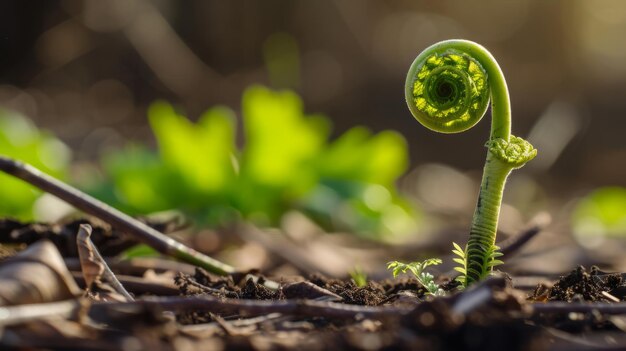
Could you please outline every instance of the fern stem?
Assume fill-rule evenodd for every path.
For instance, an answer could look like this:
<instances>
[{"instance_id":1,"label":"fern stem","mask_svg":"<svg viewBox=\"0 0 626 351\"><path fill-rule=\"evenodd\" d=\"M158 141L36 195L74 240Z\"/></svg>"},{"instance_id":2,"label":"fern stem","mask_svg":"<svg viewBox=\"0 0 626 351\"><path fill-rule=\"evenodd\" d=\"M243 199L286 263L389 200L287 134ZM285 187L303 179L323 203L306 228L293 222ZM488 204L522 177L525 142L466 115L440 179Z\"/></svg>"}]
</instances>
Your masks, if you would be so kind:
<instances>
[{"instance_id":1,"label":"fern stem","mask_svg":"<svg viewBox=\"0 0 626 351\"><path fill-rule=\"evenodd\" d=\"M476 207L470 231L466 252L467 263L466 264L467 273L466 278L466 285L469 285L485 277L491 270L489 263L489 253L495 245L497 228L502 197L506 180L513 168L495 157L491 152L488 152Z\"/></svg>"}]
</instances>

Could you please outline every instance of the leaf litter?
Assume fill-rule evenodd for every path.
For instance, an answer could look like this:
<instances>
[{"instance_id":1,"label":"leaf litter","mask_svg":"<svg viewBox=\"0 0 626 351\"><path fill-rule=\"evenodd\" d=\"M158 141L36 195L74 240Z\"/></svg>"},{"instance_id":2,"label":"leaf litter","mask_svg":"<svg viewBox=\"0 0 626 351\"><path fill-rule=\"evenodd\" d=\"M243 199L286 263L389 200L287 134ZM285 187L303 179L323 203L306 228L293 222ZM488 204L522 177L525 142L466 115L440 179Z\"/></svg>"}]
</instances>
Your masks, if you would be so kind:
<instances>
[{"instance_id":1,"label":"leaf litter","mask_svg":"<svg viewBox=\"0 0 626 351\"><path fill-rule=\"evenodd\" d=\"M621 274L607 274L594 268L589 272L582 268L576 269L550 286L538 287L533 293L515 289L510 278L497 276L463 291L457 291L454 284L441 284L450 292L448 297L426 297L424 288L415 278L405 277L368 282L360 288L353 281L329 278L317 274L285 278L269 277L281 284L278 290L268 289L264 283L266 278L254 271L220 277L198 268L193 273L173 272L170 276L178 291L178 296L160 295L154 292L128 289L134 300L126 299L104 273L108 264L97 254L98 248L89 238L85 226L78 238L78 253L91 258L77 268L83 275L87 272L95 273L91 278L83 277L87 290L81 292L55 246L45 239L32 243L26 250L0 263L0 279L6 270L21 264L38 266L31 274L27 271L11 275L20 285L37 290L37 286L29 283L29 277L44 281L43 287L65 286L65 294L55 295L39 292L40 299L14 303L0 308L0 345L7 347L110 350L151 348L168 350L217 349L251 349L255 350L316 349L338 350L343 349L478 349L487 350L504 349L521 350L554 349L556 345L580 346L578 337L594 332L618 333L620 320L612 317L613 313L573 313L566 311L536 312L534 305L565 301L571 304L586 301L604 302L619 306L624 299L625 286ZM38 270L56 267L46 279ZM117 293L118 298L103 298L102 291ZM150 276L151 268L136 268L144 273L136 277ZM110 272L114 276L125 277L114 265ZM44 259L56 259L57 263L38 263ZM93 294L95 281L100 283L98 294ZM10 233L2 232L0 237L11 237ZM34 293L19 293L30 297ZM125 286L123 277L118 284Z\"/></svg>"}]
</instances>

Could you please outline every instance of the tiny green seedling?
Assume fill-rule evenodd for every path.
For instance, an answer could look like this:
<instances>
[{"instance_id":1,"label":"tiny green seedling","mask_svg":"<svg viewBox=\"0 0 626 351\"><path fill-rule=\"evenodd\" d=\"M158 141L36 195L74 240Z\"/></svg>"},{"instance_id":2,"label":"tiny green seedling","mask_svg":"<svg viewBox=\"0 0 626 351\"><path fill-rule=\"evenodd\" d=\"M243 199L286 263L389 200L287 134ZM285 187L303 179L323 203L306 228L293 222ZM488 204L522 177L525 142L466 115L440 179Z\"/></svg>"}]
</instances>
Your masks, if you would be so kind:
<instances>
[{"instance_id":1,"label":"tiny green seedling","mask_svg":"<svg viewBox=\"0 0 626 351\"><path fill-rule=\"evenodd\" d=\"M354 283L357 287L364 287L367 285L367 281L368 279L367 275L359 266L355 266L352 271L349 272L349 274Z\"/></svg>"},{"instance_id":2,"label":"tiny green seedling","mask_svg":"<svg viewBox=\"0 0 626 351\"><path fill-rule=\"evenodd\" d=\"M427 294L438 296L442 296L445 295L444 290L440 288L438 284L435 283L433 275L424 271L427 267L441 264L443 260L436 258L432 258L419 262L411 262L407 264L397 261L392 261L387 264L387 269L391 269L394 277L395 278L401 273L411 272L419 282L427 290Z\"/></svg>"},{"instance_id":3,"label":"tiny green seedling","mask_svg":"<svg viewBox=\"0 0 626 351\"><path fill-rule=\"evenodd\" d=\"M511 171L521 167L536 156L537 152L530 143L521 138L511 135L511 115L509 95L504 75L493 56L482 46L473 42L464 40L449 40L434 44L419 54L409 69L405 87L405 95L408 106L414 117L423 125L432 130L443 133L455 133L462 132L472 127L483 118L491 98L492 120L490 137L485 145L488 149L487 157L477 203L471 227L469 239L465 250L455 244L454 252L458 257L453 260L461 265L457 270L464 275L460 278L465 287L486 277L496 265L501 263L499 249L495 244L497 226L503 192L506 180Z\"/></svg>"}]
</instances>

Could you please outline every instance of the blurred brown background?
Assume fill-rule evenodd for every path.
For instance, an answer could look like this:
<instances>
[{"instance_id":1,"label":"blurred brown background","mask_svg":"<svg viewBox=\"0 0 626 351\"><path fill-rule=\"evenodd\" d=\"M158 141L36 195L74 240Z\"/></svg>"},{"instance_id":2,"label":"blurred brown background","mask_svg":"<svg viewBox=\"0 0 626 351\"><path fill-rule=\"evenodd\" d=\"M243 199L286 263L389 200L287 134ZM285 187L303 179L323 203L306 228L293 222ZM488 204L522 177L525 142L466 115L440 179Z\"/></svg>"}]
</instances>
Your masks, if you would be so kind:
<instances>
[{"instance_id":1,"label":"blurred brown background","mask_svg":"<svg viewBox=\"0 0 626 351\"><path fill-rule=\"evenodd\" d=\"M307 111L325 113L334 121L336 135L359 123L376 130L393 129L401 131L409 142L413 165L429 162L445 163L466 171L482 168L489 123L483 122L467 133L449 136L433 134L414 121L405 107L403 89L406 70L418 52L436 41L452 38L474 39L491 50L505 72L511 92L515 134L528 137L541 152L537 160L523 170L553 185L568 183L584 188L607 184L626 185L626 140L624 136L626 101L623 97L626 80L626 1L481 1L376 1L372 0L330 1L234 1L112 0L18 1L0 1L0 105L20 111L64 140L75 152L75 159L83 160L95 157L102 148L121 144L128 139L152 140L145 114L147 105L156 99L167 99L179 105L193 119L210 106L223 103L237 110L244 87L256 82L276 88L293 88L303 96Z\"/></svg>"}]
</instances>

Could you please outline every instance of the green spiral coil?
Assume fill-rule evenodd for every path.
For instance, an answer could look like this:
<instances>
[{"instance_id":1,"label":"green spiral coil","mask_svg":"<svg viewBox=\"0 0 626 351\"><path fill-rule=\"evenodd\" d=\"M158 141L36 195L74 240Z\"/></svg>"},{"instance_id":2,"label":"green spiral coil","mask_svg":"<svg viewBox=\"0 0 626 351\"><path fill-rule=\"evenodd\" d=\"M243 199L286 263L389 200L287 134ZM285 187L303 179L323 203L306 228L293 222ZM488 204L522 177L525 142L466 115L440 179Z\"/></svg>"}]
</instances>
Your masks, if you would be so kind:
<instances>
[{"instance_id":1,"label":"green spiral coil","mask_svg":"<svg viewBox=\"0 0 626 351\"><path fill-rule=\"evenodd\" d=\"M467 54L451 49L441 53L434 53L426 56L421 55L415 60L407 77L406 92L407 103L413 115L421 124L434 131L445 133L455 133L464 131L472 127L481 120L487 109L489 101L489 84L487 74L479 62Z\"/></svg>"}]
</instances>

